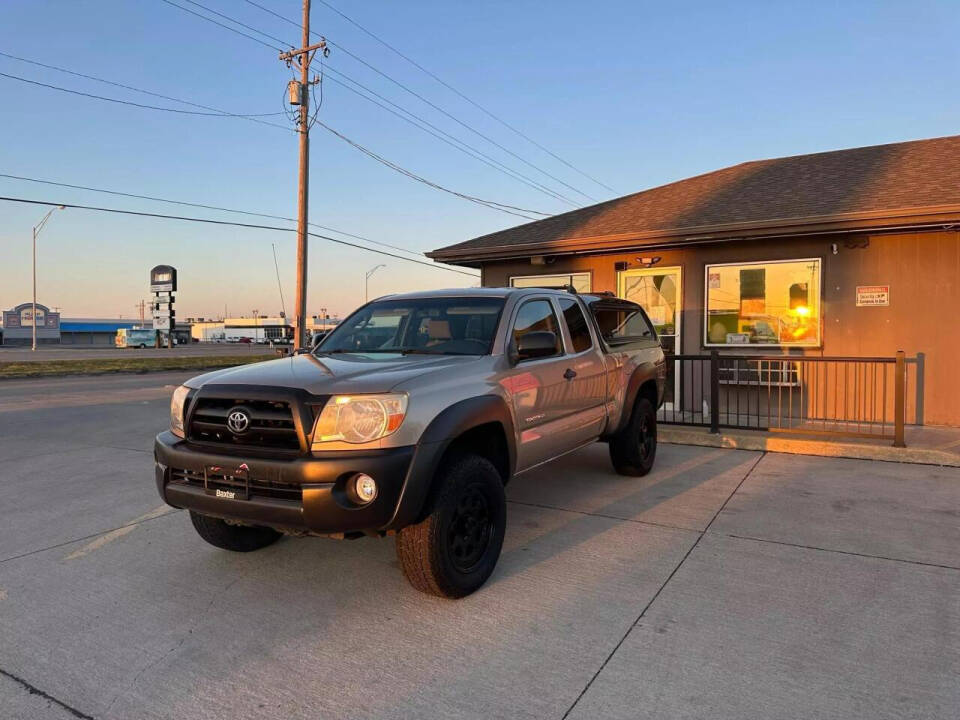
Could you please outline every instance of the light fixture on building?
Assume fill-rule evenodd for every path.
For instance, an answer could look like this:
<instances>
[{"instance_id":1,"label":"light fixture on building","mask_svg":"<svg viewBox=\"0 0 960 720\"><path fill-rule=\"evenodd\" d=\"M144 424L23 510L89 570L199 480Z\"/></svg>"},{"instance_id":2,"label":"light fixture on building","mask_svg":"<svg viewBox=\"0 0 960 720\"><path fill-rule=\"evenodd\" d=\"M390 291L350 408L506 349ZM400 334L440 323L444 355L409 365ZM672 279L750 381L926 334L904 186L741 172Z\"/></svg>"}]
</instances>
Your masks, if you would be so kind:
<instances>
[{"instance_id":1,"label":"light fixture on building","mask_svg":"<svg viewBox=\"0 0 960 720\"><path fill-rule=\"evenodd\" d=\"M636 259L638 263L645 267L651 267L656 264L660 262L662 258L659 256L655 256L651 257L637 257Z\"/></svg>"},{"instance_id":2,"label":"light fixture on building","mask_svg":"<svg viewBox=\"0 0 960 720\"><path fill-rule=\"evenodd\" d=\"M532 265L548 265L553 263L557 259L553 256L538 255L534 256L531 256L530 261Z\"/></svg>"}]
</instances>

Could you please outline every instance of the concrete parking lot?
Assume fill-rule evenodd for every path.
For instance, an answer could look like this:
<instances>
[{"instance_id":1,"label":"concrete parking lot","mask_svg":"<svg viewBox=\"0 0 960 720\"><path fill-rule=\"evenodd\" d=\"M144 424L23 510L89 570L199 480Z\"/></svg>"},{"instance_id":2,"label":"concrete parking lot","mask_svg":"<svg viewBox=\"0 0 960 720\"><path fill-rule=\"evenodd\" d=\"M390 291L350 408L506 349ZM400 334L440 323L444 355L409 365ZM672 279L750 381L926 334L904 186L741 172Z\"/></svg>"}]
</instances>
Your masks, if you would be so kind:
<instances>
[{"instance_id":1,"label":"concrete parking lot","mask_svg":"<svg viewBox=\"0 0 960 720\"><path fill-rule=\"evenodd\" d=\"M161 505L152 482L152 435L166 424L168 395L184 374L0 382L0 718L541 718L956 718L960 712L960 469L661 444L655 472L640 480L613 475L603 446L590 447L511 483L507 538L499 567L484 589L462 601L447 601L415 593L399 573L391 540L286 539L255 554L231 554L209 547L196 536L185 513Z\"/></svg>"}]
</instances>

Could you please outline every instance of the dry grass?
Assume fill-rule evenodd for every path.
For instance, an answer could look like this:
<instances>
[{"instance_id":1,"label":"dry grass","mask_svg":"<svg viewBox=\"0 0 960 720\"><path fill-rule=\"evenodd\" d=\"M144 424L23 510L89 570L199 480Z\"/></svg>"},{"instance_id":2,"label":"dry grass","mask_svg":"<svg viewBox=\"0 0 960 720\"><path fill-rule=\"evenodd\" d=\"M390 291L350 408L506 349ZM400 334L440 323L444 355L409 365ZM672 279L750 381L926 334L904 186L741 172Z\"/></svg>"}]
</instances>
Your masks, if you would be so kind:
<instances>
[{"instance_id":1,"label":"dry grass","mask_svg":"<svg viewBox=\"0 0 960 720\"><path fill-rule=\"evenodd\" d=\"M166 358L116 358L61 360L29 362L0 362L0 378L22 378L70 375L95 375L115 373L143 373L180 370L204 370L228 367L276 359L275 355L233 355L227 356L178 357Z\"/></svg>"}]
</instances>

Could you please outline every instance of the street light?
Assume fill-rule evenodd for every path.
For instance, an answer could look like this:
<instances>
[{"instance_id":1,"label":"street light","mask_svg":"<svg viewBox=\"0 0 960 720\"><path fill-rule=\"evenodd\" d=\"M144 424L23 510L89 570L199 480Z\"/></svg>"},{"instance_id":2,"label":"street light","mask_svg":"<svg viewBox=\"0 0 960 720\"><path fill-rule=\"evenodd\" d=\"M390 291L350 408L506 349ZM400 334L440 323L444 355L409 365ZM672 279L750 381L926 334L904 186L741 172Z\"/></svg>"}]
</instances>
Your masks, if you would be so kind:
<instances>
[{"instance_id":1,"label":"street light","mask_svg":"<svg viewBox=\"0 0 960 720\"><path fill-rule=\"evenodd\" d=\"M366 272L365 279L365 303L368 302L368 292L369 278L380 268L387 267L383 264L379 264Z\"/></svg>"},{"instance_id":2,"label":"street light","mask_svg":"<svg viewBox=\"0 0 960 720\"><path fill-rule=\"evenodd\" d=\"M60 205L51 208L37 225L33 227L33 290L32 313L32 351L37 351L37 334L36 325L37 321L36 308L36 243L37 237L54 211L59 209L63 210L66 206Z\"/></svg>"},{"instance_id":3,"label":"street light","mask_svg":"<svg viewBox=\"0 0 960 720\"><path fill-rule=\"evenodd\" d=\"M254 337L255 345L259 343L259 309L253 309L252 312L255 323L254 325L255 333L255 339Z\"/></svg>"}]
</instances>

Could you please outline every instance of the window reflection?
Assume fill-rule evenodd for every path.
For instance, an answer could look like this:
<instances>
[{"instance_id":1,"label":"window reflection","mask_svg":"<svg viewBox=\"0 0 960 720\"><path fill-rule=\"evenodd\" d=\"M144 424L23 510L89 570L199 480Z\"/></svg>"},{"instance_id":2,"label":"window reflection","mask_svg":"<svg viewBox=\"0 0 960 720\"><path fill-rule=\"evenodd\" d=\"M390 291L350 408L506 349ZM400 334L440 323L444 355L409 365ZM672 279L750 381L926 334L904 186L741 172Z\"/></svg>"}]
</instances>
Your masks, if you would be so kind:
<instances>
[{"instance_id":1,"label":"window reflection","mask_svg":"<svg viewBox=\"0 0 960 720\"><path fill-rule=\"evenodd\" d=\"M813 346L820 344L820 286L821 268L819 259L716 265L706 266L707 309L705 321L705 340L707 345L774 345Z\"/></svg>"}]
</instances>

